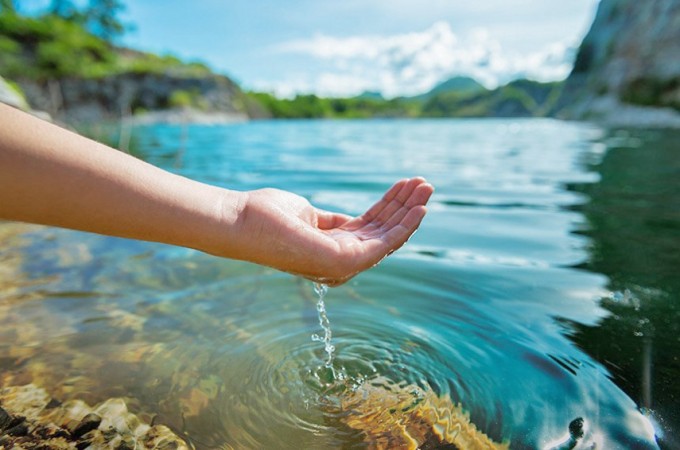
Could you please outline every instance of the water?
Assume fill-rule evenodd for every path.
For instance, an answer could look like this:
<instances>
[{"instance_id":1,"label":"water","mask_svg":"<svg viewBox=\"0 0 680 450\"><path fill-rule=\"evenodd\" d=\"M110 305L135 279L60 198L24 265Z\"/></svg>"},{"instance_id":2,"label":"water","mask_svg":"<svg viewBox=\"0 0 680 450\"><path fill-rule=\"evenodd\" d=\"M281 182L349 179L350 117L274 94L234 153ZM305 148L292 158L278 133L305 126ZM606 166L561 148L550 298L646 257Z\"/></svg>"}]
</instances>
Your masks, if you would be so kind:
<instances>
[{"instance_id":1,"label":"water","mask_svg":"<svg viewBox=\"0 0 680 450\"><path fill-rule=\"evenodd\" d=\"M333 368L333 354L335 347L331 344L332 332L326 310L324 299L328 289L327 285L320 283L314 283L314 290L318 297L318 301L316 306L319 317L319 324L323 330L323 337L321 337L317 334L313 334L311 337L314 342L323 342L325 351L327 356L324 366L328 368Z\"/></svg>"},{"instance_id":2,"label":"water","mask_svg":"<svg viewBox=\"0 0 680 450\"><path fill-rule=\"evenodd\" d=\"M601 448L655 448L654 432L664 448L677 448L680 425L680 315L678 311L680 250L680 166L678 133L601 129L593 125L543 120L402 120L394 121L281 121L210 127L156 126L133 130L131 147L137 156L170 170L221 186L247 190L269 186L296 191L321 208L360 214L399 177L424 175L437 189L422 227L404 248L343 286L331 289L334 351L309 336L327 337L316 306L320 300L306 281L262 267L212 257L191 250L41 227L0 226L0 363L2 384L37 383L59 399L78 398L91 403L122 395L136 414L169 426L199 448L364 448L366 439L399 439L381 428L380 410L407 422L413 410L424 416L437 408L446 414L442 423L456 423L456 403L491 440L510 442L512 448L544 448L569 438L569 426L582 417L585 431L579 445L599 443Z\"/></svg>"}]
</instances>

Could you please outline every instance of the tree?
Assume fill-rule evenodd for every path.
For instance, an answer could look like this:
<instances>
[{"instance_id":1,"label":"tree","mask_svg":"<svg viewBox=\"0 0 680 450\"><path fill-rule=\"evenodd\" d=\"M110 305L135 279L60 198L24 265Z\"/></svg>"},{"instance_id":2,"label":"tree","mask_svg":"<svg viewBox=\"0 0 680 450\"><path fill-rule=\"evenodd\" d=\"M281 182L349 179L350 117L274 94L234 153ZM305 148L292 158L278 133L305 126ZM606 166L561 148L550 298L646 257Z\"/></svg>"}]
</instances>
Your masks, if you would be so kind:
<instances>
[{"instance_id":1,"label":"tree","mask_svg":"<svg viewBox=\"0 0 680 450\"><path fill-rule=\"evenodd\" d=\"M0 12L12 12L12 13L16 12L16 8L14 0L0 0Z\"/></svg>"},{"instance_id":2,"label":"tree","mask_svg":"<svg viewBox=\"0 0 680 450\"><path fill-rule=\"evenodd\" d=\"M125 32L126 27L118 18L119 13L125 9L123 2L119 0L90 0L87 10L85 12L87 27L91 32L107 41L111 42L120 36Z\"/></svg>"},{"instance_id":3,"label":"tree","mask_svg":"<svg viewBox=\"0 0 680 450\"><path fill-rule=\"evenodd\" d=\"M51 4L49 9L50 13L56 15L65 19L71 19L78 14L78 11L74 4L72 0L52 0Z\"/></svg>"}]
</instances>

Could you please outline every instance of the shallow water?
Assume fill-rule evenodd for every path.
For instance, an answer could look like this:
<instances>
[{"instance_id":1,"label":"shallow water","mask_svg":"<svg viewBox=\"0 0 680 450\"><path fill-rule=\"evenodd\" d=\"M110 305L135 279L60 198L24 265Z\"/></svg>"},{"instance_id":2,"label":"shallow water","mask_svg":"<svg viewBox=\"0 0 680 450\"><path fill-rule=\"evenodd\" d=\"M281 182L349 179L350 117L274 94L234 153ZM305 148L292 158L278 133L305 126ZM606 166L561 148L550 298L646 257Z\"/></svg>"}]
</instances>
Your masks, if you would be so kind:
<instances>
[{"instance_id":1,"label":"shallow water","mask_svg":"<svg viewBox=\"0 0 680 450\"><path fill-rule=\"evenodd\" d=\"M132 147L136 156L187 176L238 190L272 186L301 193L317 206L353 214L363 212L397 178L422 174L437 188L423 226L405 247L377 267L326 293L325 306L332 325L333 367L346 378L340 381L327 370L324 343L309 338L314 332L322 336L312 283L265 268L211 257L195 251L49 228L0 225L0 363L3 384L35 382L60 399L79 398L94 404L112 396L125 396L133 412L167 425L200 448L362 448L365 435L348 425L345 398L366 385L394 392L414 386L460 404L476 427L498 442L509 442L512 448L546 448L568 435L568 424L580 416L587 423L582 448L595 442L599 448L656 448L654 433L665 448L678 448L680 376L680 276L680 163L677 133L599 129L592 125L542 120L284 121L213 126L158 126L134 129Z\"/></svg>"}]
</instances>

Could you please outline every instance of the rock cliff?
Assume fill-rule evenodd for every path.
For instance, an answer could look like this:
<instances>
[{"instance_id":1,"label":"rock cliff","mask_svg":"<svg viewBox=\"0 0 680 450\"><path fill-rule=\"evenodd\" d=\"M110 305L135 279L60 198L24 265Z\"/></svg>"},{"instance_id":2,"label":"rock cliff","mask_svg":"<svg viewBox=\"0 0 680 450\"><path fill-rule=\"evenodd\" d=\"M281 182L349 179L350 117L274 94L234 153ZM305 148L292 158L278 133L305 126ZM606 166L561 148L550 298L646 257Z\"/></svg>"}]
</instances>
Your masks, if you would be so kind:
<instances>
[{"instance_id":1,"label":"rock cliff","mask_svg":"<svg viewBox=\"0 0 680 450\"><path fill-rule=\"evenodd\" d=\"M636 125L680 126L680 0L602 0L593 23L578 51L573 70L567 80L559 103L560 109L559 117L599 119L613 124Z\"/></svg>"}]
</instances>

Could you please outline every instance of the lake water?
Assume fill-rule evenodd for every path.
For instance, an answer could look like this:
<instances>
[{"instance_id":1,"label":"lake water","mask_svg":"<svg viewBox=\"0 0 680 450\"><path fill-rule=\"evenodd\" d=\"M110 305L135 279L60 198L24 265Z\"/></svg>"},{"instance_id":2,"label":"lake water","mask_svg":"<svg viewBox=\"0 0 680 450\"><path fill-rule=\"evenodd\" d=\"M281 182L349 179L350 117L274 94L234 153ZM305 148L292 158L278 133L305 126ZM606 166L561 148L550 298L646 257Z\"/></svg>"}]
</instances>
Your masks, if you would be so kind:
<instances>
[{"instance_id":1,"label":"lake water","mask_svg":"<svg viewBox=\"0 0 680 450\"><path fill-rule=\"evenodd\" d=\"M661 448L680 448L680 242L680 132L604 130L593 125L545 120L389 120L381 121L269 121L219 126L150 126L133 130L130 148L140 158L195 179L239 190L271 186L298 192L320 207L359 215L397 178L423 175L436 187L426 219L408 244L378 266L326 294L325 303L332 330L333 366L345 379L335 380L324 365L328 354L312 334L323 336L316 310L317 296L310 282L258 266L211 257L191 250L43 227L0 224L0 365L4 385L35 382L60 399L78 398L93 404L114 396L125 397L133 413L168 426L199 448L364 448L372 438L398 442L399 426L389 427L376 414L399 414L401 429L428 428L427 420L407 425L412 408L459 404L479 431L514 448L547 448L568 437L569 424L581 417L585 433L576 448L636 449ZM388 405L395 395L410 405L403 414Z\"/></svg>"}]
</instances>

